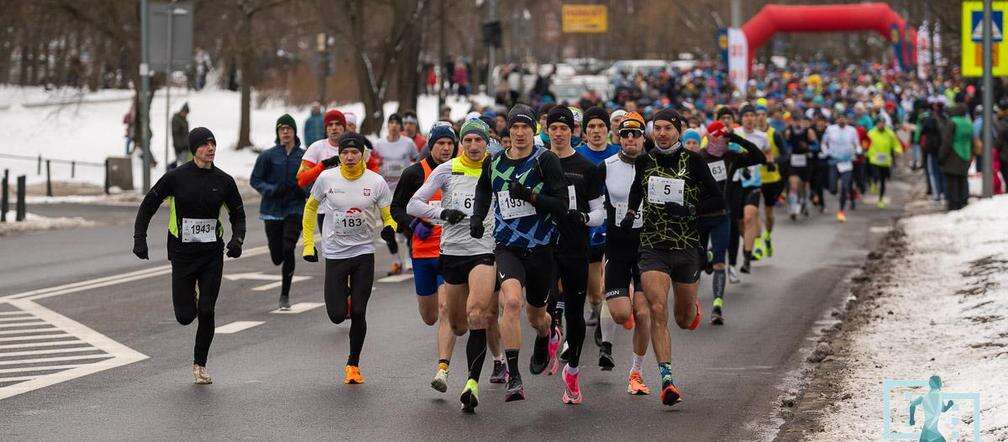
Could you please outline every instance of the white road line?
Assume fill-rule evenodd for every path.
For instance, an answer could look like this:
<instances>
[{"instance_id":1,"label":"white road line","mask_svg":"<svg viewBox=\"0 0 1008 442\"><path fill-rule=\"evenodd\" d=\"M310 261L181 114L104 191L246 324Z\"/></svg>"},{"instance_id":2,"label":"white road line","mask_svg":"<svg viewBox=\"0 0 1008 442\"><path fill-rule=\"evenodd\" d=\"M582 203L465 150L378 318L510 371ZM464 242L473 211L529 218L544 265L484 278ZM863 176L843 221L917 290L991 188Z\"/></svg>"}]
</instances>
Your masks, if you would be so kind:
<instances>
[{"instance_id":1,"label":"white road line","mask_svg":"<svg viewBox=\"0 0 1008 442\"><path fill-rule=\"evenodd\" d=\"M46 325L44 321L38 320L31 321L27 321L19 323L0 323L0 329L21 329L33 327L37 327L41 325Z\"/></svg>"},{"instance_id":2,"label":"white road line","mask_svg":"<svg viewBox=\"0 0 1008 442\"><path fill-rule=\"evenodd\" d=\"M42 366L22 367L6 369L0 369L0 373L16 373L23 372L46 371L60 370L71 369L76 368L81 366L81 364L73 364L71 365L58 365Z\"/></svg>"},{"instance_id":3,"label":"white road line","mask_svg":"<svg viewBox=\"0 0 1008 442\"><path fill-rule=\"evenodd\" d=\"M413 278L412 273L405 273L407 274L395 275L389 276L378 279L377 282L386 283L396 283L408 280Z\"/></svg>"},{"instance_id":4,"label":"white road line","mask_svg":"<svg viewBox=\"0 0 1008 442\"><path fill-rule=\"evenodd\" d=\"M253 291L265 291L281 287L282 285L282 281L279 281L252 288ZM311 279L311 277L305 276L294 276L292 279L292 283Z\"/></svg>"},{"instance_id":5,"label":"white road line","mask_svg":"<svg viewBox=\"0 0 1008 442\"><path fill-rule=\"evenodd\" d=\"M50 327L46 328L28 329L0 331L0 335L10 335L24 333L42 332L46 332L57 331L57 329Z\"/></svg>"},{"instance_id":6,"label":"white road line","mask_svg":"<svg viewBox=\"0 0 1008 442\"><path fill-rule=\"evenodd\" d=\"M30 341L41 340L45 340L57 338L69 338L73 337L64 333L55 333L57 334L36 335L0 338L0 342ZM72 341L65 341L68 342L74 342Z\"/></svg>"},{"instance_id":7,"label":"white road line","mask_svg":"<svg viewBox=\"0 0 1008 442\"><path fill-rule=\"evenodd\" d=\"M38 376L15 376L11 377L0 377L0 383L12 382L16 382L30 380L35 378Z\"/></svg>"},{"instance_id":8,"label":"white road line","mask_svg":"<svg viewBox=\"0 0 1008 442\"><path fill-rule=\"evenodd\" d=\"M279 314L296 314L300 313L317 308L325 304L322 303L317 303L304 302L300 303L293 304L289 310L281 310L279 309L271 311L270 313Z\"/></svg>"},{"instance_id":9,"label":"white road line","mask_svg":"<svg viewBox=\"0 0 1008 442\"><path fill-rule=\"evenodd\" d=\"M112 358L115 356L107 354L100 354L98 355L66 356L60 357L41 358L4 361L0 361L0 366L7 365L15 365L31 363L46 362L55 362L79 360L91 359Z\"/></svg>"},{"instance_id":10,"label":"white road line","mask_svg":"<svg viewBox=\"0 0 1008 442\"><path fill-rule=\"evenodd\" d=\"M0 357L21 356L47 354L70 353L76 352L101 351L89 346L87 347L53 349L31 350L12 352L8 352L0 353ZM0 362L4 362L1 359Z\"/></svg>"},{"instance_id":11,"label":"white road line","mask_svg":"<svg viewBox=\"0 0 1008 442\"><path fill-rule=\"evenodd\" d=\"M20 311L9 311L5 312L0 312L0 316L31 316L28 313Z\"/></svg>"},{"instance_id":12,"label":"white road line","mask_svg":"<svg viewBox=\"0 0 1008 442\"><path fill-rule=\"evenodd\" d=\"M0 350L6 349L23 348L48 347L66 345L83 346L87 347L87 344L78 340L70 340L68 341L33 342L31 343L14 344L0 345Z\"/></svg>"},{"instance_id":13,"label":"white road line","mask_svg":"<svg viewBox=\"0 0 1008 442\"><path fill-rule=\"evenodd\" d=\"M231 334L235 333L260 325L264 323L264 321L236 321L216 328L215 333L224 334Z\"/></svg>"},{"instance_id":14,"label":"white road line","mask_svg":"<svg viewBox=\"0 0 1008 442\"><path fill-rule=\"evenodd\" d=\"M16 317L0 318L0 323L14 323L27 322L38 321L38 319L28 316L23 317Z\"/></svg>"}]
</instances>

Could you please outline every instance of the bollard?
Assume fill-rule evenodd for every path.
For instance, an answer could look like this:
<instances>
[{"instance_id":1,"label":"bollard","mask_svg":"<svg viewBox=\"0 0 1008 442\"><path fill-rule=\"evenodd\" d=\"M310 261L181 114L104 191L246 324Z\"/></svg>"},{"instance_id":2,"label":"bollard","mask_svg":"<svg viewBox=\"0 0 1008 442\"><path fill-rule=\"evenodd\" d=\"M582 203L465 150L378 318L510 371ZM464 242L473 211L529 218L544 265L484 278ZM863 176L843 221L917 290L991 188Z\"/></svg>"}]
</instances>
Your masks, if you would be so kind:
<instances>
[{"instance_id":1,"label":"bollard","mask_svg":"<svg viewBox=\"0 0 1008 442\"><path fill-rule=\"evenodd\" d=\"M16 221L20 222L24 220L26 211L25 201L26 183L26 177L23 175L17 177L16 214Z\"/></svg>"},{"instance_id":2,"label":"bollard","mask_svg":"<svg viewBox=\"0 0 1008 442\"><path fill-rule=\"evenodd\" d=\"M38 155L37 168L37 175L41 175L42 159L42 158L41 154Z\"/></svg>"},{"instance_id":3,"label":"bollard","mask_svg":"<svg viewBox=\"0 0 1008 442\"><path fill-rule=\"evenodd\" d=\"M76 163L75 161L71 161L71 178L75 178L75 169Z\"/></svg>"},{"instance_id":4,"label":"bollard","mask_svg":"<svg viewBox=\"0 0 1008 442\"><path fill-rule=\"evenodd\" d=\"M0 222L7 222L7 216L6 214L9 209L9 170L5 169L3 174L2 183L0 183Z\"/></svg>"},{"instance_id":5,"label":"bollard","mask_svg":"<svg viewBox=\"0 0 1008 442\"><path fill-rule=\"evenodd\" d=\"M109 158L105 158L105 163L104 172L105 170L104 191L107 196L110 192L110 186L109 173L110 163Z\"/></svg>"},{"instance_id":6,"label":"bollard","mask_svg":"<svg viewBox=\"0 0 1008 442\"><path fill-rule=\"evenodd\" d=\"M49 198L53 196L52 188L51 175L51 160L45 160L46 166L46 194Z\"/></svg>"}]
</instances>

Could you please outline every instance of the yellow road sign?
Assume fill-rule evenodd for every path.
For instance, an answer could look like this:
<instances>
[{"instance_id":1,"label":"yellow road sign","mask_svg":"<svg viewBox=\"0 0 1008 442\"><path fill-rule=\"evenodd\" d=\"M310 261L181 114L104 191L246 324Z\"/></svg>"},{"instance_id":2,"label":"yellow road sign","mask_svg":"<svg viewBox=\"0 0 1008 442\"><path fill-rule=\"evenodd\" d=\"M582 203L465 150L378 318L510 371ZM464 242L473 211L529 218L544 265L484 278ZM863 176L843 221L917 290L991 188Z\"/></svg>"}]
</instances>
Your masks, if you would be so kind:
<instances>
[{"instance_id":1,"label":"yellow road sign","mask_svg":"<svg viewBox=\"0 0 1008 442\"><path fill-rule=\"evenodd\" d=\"M978 77L983 75L983 54L982 33L983 1L963 1L962 6L962 66L961 70L963 76ZM1008 76L1008 45L1003 41L1004 21L1008 11L1008 1L993 1L991 13L992 23L992 36L991 59L993 76Z\"/></svg>"},{"instance_id":2,"label":"yellow road sign","mask_svg":"<svg viewBox=\"0 0 1008 442\"><path fill-rule=\"evenodd\" d=\"M565 4L562 7L562 31L565 33L604 33L608 31L607 5Z\"/></svg>"}]
</instances>

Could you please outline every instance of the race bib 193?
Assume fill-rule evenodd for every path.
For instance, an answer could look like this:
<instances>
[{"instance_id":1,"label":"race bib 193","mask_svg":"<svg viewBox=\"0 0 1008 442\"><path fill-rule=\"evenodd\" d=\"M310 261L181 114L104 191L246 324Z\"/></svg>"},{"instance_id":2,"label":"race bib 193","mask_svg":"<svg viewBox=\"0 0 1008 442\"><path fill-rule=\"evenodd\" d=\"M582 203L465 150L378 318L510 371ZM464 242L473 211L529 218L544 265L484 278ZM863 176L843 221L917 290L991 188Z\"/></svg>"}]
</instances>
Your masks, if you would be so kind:
<instances>
[{"instance_id":1,"label":"race bib 193","mask_svg":"<svg viewBox=\"0 0 1008 442\"><path fill-rule=\"evenodd\" d=\"M216 229L217 219L202 219L182 218L182 243L202 243L217 242Z\"/></svg>"},{"instance_id":2,"label":"race bib 193","mask_svg":"<svg viewBox=\"0 0 1008 442\"><path fill-rule=\"evenodd\" d=\"M509 220L534 215L536 212L535 207L530 203L523 200L511 198L508 191L497 191L498 209L503 219Z\"/></svg>"},{"instance_id":3,"label":"race bib 193","mask_svg":"<svg viewBox=\"0 0 1008 442\"><path fill-rule=\"evenodd\" d=\"M681 179L652 176L648 179L647 195L649 203L662 204L672 202L679 204L683 204L684 198L684 180Z\"/></svg>"},{"instance_id":4,"label":"race bib 193","mask_svg":"<svg viewBox=\"0 0 1008 442\"><path fill-rule=\"evenodd\" d=\"M723 160L720 160L707 164L710 171L715 180L719 182L727 179L727 173L725 164Z\"/></svg>"},{"instance_id":5,"label":"race bib 193","mask_svg":"<svg viewBox=\"0 0 1008 442\"><path fill-rule=\"evenodd\" d=\"M807 164L807 157L803 154L792 154L790 158L790 165L793 167L805 167Z\"/></svg>"}]
</instances>

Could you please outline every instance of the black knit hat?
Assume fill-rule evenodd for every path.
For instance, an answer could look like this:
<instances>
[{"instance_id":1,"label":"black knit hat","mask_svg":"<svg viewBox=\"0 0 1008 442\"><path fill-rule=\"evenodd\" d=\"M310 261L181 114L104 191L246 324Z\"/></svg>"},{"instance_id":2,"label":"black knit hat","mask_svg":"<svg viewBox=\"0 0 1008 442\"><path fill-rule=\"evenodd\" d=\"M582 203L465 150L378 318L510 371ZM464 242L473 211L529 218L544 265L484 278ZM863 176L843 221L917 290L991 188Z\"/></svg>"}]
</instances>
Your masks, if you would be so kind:
<instances>
[{"instance_id":1,"label":"black knit hat","mask_svg":"<svg viewBox=\"0 0 1008 442\"><path fill-rule=\"evenodd\" d=\"M547 128L555 123L561 123L567 125L573 132L575 124L573 113L567 106L557 106L552 108L547 115Z\"/></svg>"},{"instance_id":2,"label":"black knit hat","mask_svg":"<svg viewBox=\"0 0 1008 442\"><path fill-rule=\"evenodd\" d=\"M602 108L597 106L593 106L586 110L582 122L583 128L581 129L586 130L590 121L594 119L600 119L605 124L607 131L611 129L610 124L610 116L608 112Z\"/></svg>"},{"instance_id":3,"label":"black knit hat","mask_svg":"<svg viewBox=\"0 0 1008 442\"><path fill-rule=\"evenodd\" d=\"M524 123L534 130L536 126L536 122L538 117L534 109L527 105L519 103L512 108L508 114L508 130L514 123Z\"/></svg>"},{"instance_id":4,"label":"black knit hat","mask_svg":"<svg viewBox=\"0 0 1008 442\"><path fill-rule=\"evenodd\" d=\"M363 153L370 146L370 142L362 135L355 132L348 132L341 136L338 142L339 151L349 148L354 148Z\"/></svg>"},{"instance_id":5,"label":"black knit hat","mask_svg":"<svg viewBox=\"0 0 1008 442\"><path fill-rule=\"evenodd\" d=\"M755 113L756 111L755 107L750 104L745 104L740 108L739 115L743 116L748 113Z\"/></svg>"},{"instance_id":6,"label":"black knit hat","mask_svg":"<svg viewBox=\"0 0 1008 442\"><path fill-rule=\"evenodd\" d=\"M736 116L734 112L730 107L726 106L722 106L717 110L716 115L716 119L720 120L723 115L731 115L734 120Z\"/></svg>"},{"instance_id":7,"label":"black knit hat","mask_svg":"<svg viewBox=\"0 0 1008 442\"><path fill-rule=\"evenodd\" d=\"M681 132L684 124L683 120L680 114L674 110L670 108L665 108L656 113L652 120L653 121L658 121L662 120L671 122L678 132Z\"/></svg>"},{"instance_id":8,"label":"black knit hat","mask_svg":"<svg viewBox=\"0 0 1008 442\"><path fill-rule=\"evenodd\" d=\"M296 135L297 130L297 126L296 122L293 117L288 114L284 114L277 120L275 128L275 132L276 136L275 143L279 144L279 131L282 126L288 126L292 128Z\"/></svg>"},{"instance_id":9,"label":"black knit hat","mask_svg":"<svg viewBox=\"0 0 1008 442\"><path fill-rule=\"evenodd\" d=\"M210 130L204 127L196 127L190 131L188 136L189 150L194 156L197 149L208 142L212 142L216 143L214 136Z\"/></svg>"},{"instance_id":10,"label":"black knit hat","mask_svg":"<svg viewBox=\"0 0 1008 442\"><path fill-rule=\"evenodd\" d=\"M390 123L394 121L400 124L401 125L403 124L403 120L401 116L397 113L393 113L389 116L387 121Z\"/></svg>"}]
</instances>

